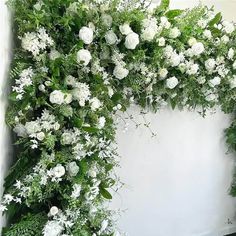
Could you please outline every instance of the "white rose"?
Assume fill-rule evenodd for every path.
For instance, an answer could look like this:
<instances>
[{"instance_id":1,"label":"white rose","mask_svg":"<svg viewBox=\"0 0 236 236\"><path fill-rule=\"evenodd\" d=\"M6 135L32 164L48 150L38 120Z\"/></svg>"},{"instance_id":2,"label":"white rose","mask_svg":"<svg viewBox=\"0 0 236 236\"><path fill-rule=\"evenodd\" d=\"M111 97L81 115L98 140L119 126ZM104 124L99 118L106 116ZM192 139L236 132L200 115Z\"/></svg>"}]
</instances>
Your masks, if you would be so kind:
<instances>
[{"instance_id":1,"label":"white rose","mask_svg":"<svg viewBox=\"0 0 236 236\"><path fill-rule=\"evenodd\" d=\"M234 49L230 48L228 52L228 57L229 59L233 59L235 53Z\"/></svg>"},{"instance_id":2,"label":"white rose","mask_svg":"<svg viewBox=\"0 0 236 236\"><path fill-rule=\"evenodd\" d=\"M128 70L122 66L120 65L116 65L118 66L115 66L113 73L113 74L117 79L121 80L128 76L129 72L129 70Z\"/></svg>"},{"instance_id":3,"label":"white rose","mask_svg":"<svg viewBox=\"0 0 236 236\"><path fill-rule=\"evenodd\" d=\"M84 49L82 49L78 51L77 54L77 62L79 63L83 62L84 65L87 66L91 60L92 58L91 54L88 50Z\"/></svg>"},{"instance_id":4,"label":"white rose","mask_svg":"<svg viewBox=\"0 0 236 236\"><path fill-rule=\"evenodd\" d=\"M54 90L54 91L50 93L50 95L49 99L51 103L60 105L64 103L64 96L65 96L63 92L59 90Z\"/></svg>"},{"instance_id":5,"label":"white rose","mask_svg":"<svg viewBox=\"0 0 236 236\"><path fill-rule=\"evenodd\" d=\"M235 27L233 23L226 21L225 21L222 23L224 27L224 31L228 34L231 34L235 29Z\"/></svg>"},{"instance_id":6,"label":"white rose","mask_svg":"<svg viewBox=\"0 0 236 236\"><path fill-rule=\"evenodd\" d=\"M210 101L216 101L218 97L216 94L211 94L213 93L209 94L205 97L206 101L212 102Z\"/></svg>"},{"instance_id":7,"label":"white rose","mask_svg":"<svg viewBox=\"0 0 236 236\"><path fill-rule=\"evenodd\" d=\"M191 47L198 42L197 41L194 37L191 37L188 41L189 46L191 46Z\"/></svg>"},{"instance_id":8,"label":"white rose","mask_svg":"<svg viewBox=\"0 0 236 236\"><path fill-rule=\"evenodd\" d=\"M169 60L169 62L171 65L171 66L175 67L179 65L181 61L181 59L179 55L175 53L173 53Z\"/></svg>"},{"instance_id":9,"label":"white rose","mask_svg":"<svg viewBox=\"0 0 236 236\"><path fill-rule=\"evenodd\" d=\"M174 39L180 36L181 34L180 30L176 27L175 27L171 29L169 35L170 38Z\"/></svg>"},{"instance_id":10,"label":"white rose","mask_svg":"<svg viewBox=\"0 0 236 236\"><path fill-rule=\"evenodd\" d=\"M168 70L166 68L163 68L159 69L158 73L161 78L162 79L166 78L167 74L168 74Z\"/></svg>"},{"instance_id":11,"label":"white rose","mask_svg":"<svg viewBox=\"0 0 236 236\"><path fill-rule=\"evenodd\" d=\"M192 64L188 69L186 73L190 75L193 75L197 73L199 69L199 65L197 64Z\"/></svg>"},{"instance_id":12,"label":"white rose","mask_svg":"<svg viewBox=\"0 0 236 236\"><path fill-rule=\"evenodd\" d=\"M205 77L203 76L201 76L197 78L197 82L200 84L204 84L206 81Z\"/></svg>"},{"instance_id":13,"label":"white rose","mask_svg":"<svg viewBox=\"0 0 236 236\"><path fill-rule=\"evenodd\" d=\"M109 30L105 35L105 39L108 45L113 45L117 43L118 41L118 39L115 33L111 30Z\"/></svg>"},{"instance_id":14,"label":"white rose","mask_svg":"<svg viewBox=\"0 0 236 236\"><path fill-rule=\"evenodd\" d=\"M142 29L142 33L141 35L142 39L148 41L152 41L154 38L157 32L155 30L154 31L152 27L149 27L145 28L143 31Z\"/></svg>"},{"instance_id":15,"label":"white rose","mask_svg":"<svg viewBox=\"0 0 236 236\"><path fill-rule=\"evenodd\" d=\"M130 33L126 36L125 43L125 47L128 49L132 49L132 50L136 48L136 47L139 43L139 35L137 33L133 32L131 33Z\"/></svg>"},{"instance_id":16,"label":"white rose","mask_svg":"<svg viewBox=\"0 0 236 236\"><path fill-rule=\"evenodd\" d=\"M210 30L205 30L203 33L204 37L208 39L211 39L212 38L212 34Z\"/></svg>"},{"instance_id":17,"label":"white rose","mask_svg":"<svg viewBox=\"0 0 236 236\"><path fill-rule=\"evenodd\" d=\"M28 122L25 124L25 128L28 135L34 134L41 131L41 129L40 124L36 121L30 121L32 122Z\"/></svg>"},{"instance_id":18,"label":"white rose","mask_svg":"<svg viewBox=\"0 0 236 236\"><path fill-rule=\"evenodd\" d=\"M101 129L105 126L106 121L105 116L104 118L103 116L99 118L98 123L98 128Z\"/></svg>"},{"instance_id":19,"label":"white rose","mask_svg":"<svg viewBox=\"0 0 236 236\"><path fill-rule=\"evenodd\" d=\"M129 24L127 23L124 24L120 26L119 25L119 29L121 33L121 34L126 35L127 35L133 32Z\"/></svg>"},{"instance_id":20,"label":"white rose","mask_svg":"<svg viewBox=\"0 0 236 236\"><path fill-rule=\"evenodd\" d=\"M109 28L112 26L113 19L110 15L106 14L102 14L102 17L101 17L103 25Z\"/></svg>"},{"instance_id":21,"label":"white rose","mask_svg":"<svg viewBox=\"0 0 236 236\"><path fill-rule=\"evenodd\" d=\"M197 56L203 53L205 49L203 44L200 42L198 42L194 44L191 49L192 49L193 54L196 56Z\"/></svg>"},{"instance_id":22,"label":"white rose","mask_svg":"<svg viewBox=\"0 0 236 236\"><path fill-rule=\"evenodd\" d=\"M85 26L81 28L79 32L79 38L86 44L91 44L93 40L93 30L91 28L87 27L85 27Z\"/></svg>"},{"instance_id":23,"label":"white rose","mask_svg":"<svg viewBox=\"0 0 236 236\"><path fill-rule=\"evenodd\" d=\"M215 77L209 81L209 85L212 87L214 87L220 84L221 82L221 78L217 76L218 77Z\"/></svg>"},{"instance_id":24,"label":"white rose","mask_svg":"<svg viewBox=\"0 0 236 236\"><path fill-rule=\"evenodd\" d=\"M68 132L64 132L61 136L61 143L64 145L68 145L72 143L73 142L73 138L72 134Z\"/></svg>"},{"instance_id":25,"label":"white rose","mask_svg":"<svg viewBox=\"0 0 236 236\"><path fill-rule=\"evenodd\" d=\"M202 29L206 28L207 24L207 21L202 19L201 18L198 22L198 26L202 28Z\"/></svg>"},{"instance_id":26,"label":"white rose","mask_svg":"<svg viewBox=\"0 0 236 236\"><path fill-rule=\"evenodd\" d=\"M75 163L77 162L71 162L67 165L67 169L70 176L72 177L77 175L79 171L79 166Z\"/></svg>"},{"instance_id":27,"label":"white rose","mask_svg":"<svg viewBox=\"0 0 236 236\"><path fill-rule=\"evenodd\" d=\"M50 216L54 216L58 214L59 210L56 206L52 206L54 207L51 207L50 212L49 211Z\"/></svg>"},{"instance_id":28,"label":"white rose","mask_svg":"<svg viewBox=\"0 0 236 236\"><path fill-rule=\"evenodd\" d=\"M172 78L168 78L166 81L166 85L169 89L173 89L174 88L178 85L179 82L177 78L175 77L170 77Z\"/></svg>"},{"instance_id":29,"label":"white rose","mask_svg":"<svg viewBox=\"0 0 236 236\"><path fill-rule=\"evenodd\" d=\"M45 138L45 136L44 132L41 132L37 133L37 138L40 142L41 141Z\"/></svg>"},{"instance_id":30,"label":"white rose","mask_svg":"<svg viewBox=\"0 0 236 236\"><path fill-rule=\"evenodd\" d=\"M225 35L221 37L221 41L226 44L227 43L229 42L229 37Z\"/></svg>"},{"instance_id":31,"label":"white rose","mask_svg":"<svg viewBox=\"0 0 236 236\"><path fill-rule=\"evenodd\" d=\"M206 61L205 62L205 66L208 71L213 71L215 69L216 61L213 59L211 58Z\"/></svg>"},{"instance_id":32,"label":"white rose","mask_svg":"<svg viewBox=\"0 0 236 236\"><path fill-rule=\"evenodd\" d=\"M95 170L91 169L88 171L88 176L93 177L91 178L96 178L97 174L97 172Z\"/></svg>"},{"instance_id":33,"label":"white rose","mask_svg":"<svg viewBox=\"0 0 236 236\"><path fill-rule=\"evenodd\" d=\"M158 44L158 46L162 47L165 46L165 39L166 38L162 37L157 40Z\"/></svg>"},{"instance_id":34,"label":"white rose","mask_svg":"<svg viewBox=\"0 0 236 236\"><path fill-rule=\"evenodd\" d=\"M72 87L74 87L76 83L76 78L70 75L68 75L68 77L67 75L65 79L66 85L74 86Z\"/></svg>"},{"instance_id":35,"label":"white rose","mask_svg":"<svg viewBox=\"0 0 236 236\"><path fill-rule=\"evenodd\" d=\"M96 111L98 109L102 106L102 104L98 98L95 97L91 99L90 102L91 109L92 111Z\"/></svg>"},{"instance_id":36,"label":"white rose","mask_svg":"<svg viewBox=\"0 0 236 236\"><path fill-rule=\"evenodd\" d=\"M57 166L53 168L53 174L56 178L60 178L65 175L65 168L60 164L57 165Z\"/></svg>"}]
</instances>

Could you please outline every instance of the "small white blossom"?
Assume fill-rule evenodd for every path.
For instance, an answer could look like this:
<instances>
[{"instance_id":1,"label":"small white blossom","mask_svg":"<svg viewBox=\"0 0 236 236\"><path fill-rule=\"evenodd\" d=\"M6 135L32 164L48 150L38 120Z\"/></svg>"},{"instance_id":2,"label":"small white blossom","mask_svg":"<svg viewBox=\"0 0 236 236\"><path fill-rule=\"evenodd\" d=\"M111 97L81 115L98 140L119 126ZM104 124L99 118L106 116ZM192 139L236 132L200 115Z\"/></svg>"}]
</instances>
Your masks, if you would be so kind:
<instances>
[{"instance_id":1,"label":"small white blossom","mask_svg":"<svg viewBox=\"0 0 236 236\"><path fill-rule=\"evenodd\" d=\"M110 15L106 14L102 14L101 18L103 25L107 27L108 28L110 28L112 25L113 19Z\"/></svg>"},{"instance_id":2,"label":"small white blossom","mask_svg":"<svg viewBox=\"0 0 236 236\"><path fill-rule=\"evenodd\" d=\"M166 68L163 68L159 69L158 73L161 79L167 78L166 77L168 73L168 70Z\"/></svg>"},{"instance_id":3,"label":"small white blossom","mask_svg":"<svg viewBox=\"0 0 236 236\"><path fill-rule=\"evenodd\" d=\"M162 47L165 46L165 39L166 38L162 37L157 40L158 42L158 46Z\"/></svg>"},{"instance_id":4,"label":"small white blossom","mask_svg":"<svg viewBox=\"0 0 236 236\"><path fill-rule=\"evenodd\" d=\"M193 44L192 49L191 47L193 54L193 55L198 56L204 52L205 50L204 45L200 42L196 42L198 43Z\"/></svg>"},{"instance_id":5,"label":"small white blossom","mask_svg":"<svg viewBox=\"0 0 236 236\"><path fill-rule=\"evenodd\" d=\"M210 58L209 59L205 61L205 68L209 71L213 71L214 70L216 65L216 61L214 59Z\"/></svg>"},{"instance_id":6,"label":"small white blossom","mask_svg":"<svg viewBox=\"0 0 236 236\"><path fill-rule=\"evenodd\" d=\"M62 91L58 90L54 90L54 91L50 93L50 95L49 99L51 103L60 105L64 103L64 99L65 95Z\"/></svg>"},{"instance_id":7,"label":"small white blossom","mask_svg":"<svg viewBox=\"0 0 236 236\"><path fill-rule=\"evenodd\" d=\"M72 177L77 175L79 171L79 166L75 163L77 162L70 162L67 166L67 170L70 176Z\"/></svg>"},{"instance_id":8,"label":"small white blossom","mask_svg":"<svg viewBox=\"0 0 236 236\"><path fill-rule=\"evenodd\" d=\"M217 77L212 78L214 79L209 80L209 85L212 87L214 87L220 84L221 82L221 78L217 76Z\"/></svg>"},{"instance_id":9,"label":"small white blossom","mask_svg":"<svg viewBox=\"0 0 236 236\"><path fill-rule=\"evenodd\" d=\"M180 30L176 27L175 27L171 29L169 33L169 37L173 39L174 39L180 36L181 34Z\"/></svg>"},{"instance_id":10,"label":"small white blossom","mask_svg":"<svg viewBox=\"0 0 236 236\"><path fill-rule=\"evenodd\" d=\"M77 198L80 196L81 189L81 185L77 184L74 184L73 186L73 190L71 196L71 197L76 199Z\"/></svg>"},{"instance_id":11,"label":"small white blossom","mask_svg":"<svg viewBox=\"0 0 236 236\"><path fill-rule=\"evenodd\" d=\"M101 129L105 126L106 121L105 116L104 118L103 116L99 118L98 123L98 128Z\"/></svg>"},{"instance_id":12,"label":"small white blossom","mask_svg":"<svg viewBox=\"0 0 236 236\"><path fill-rule=\"evenodd\" d=\"M43 230L43 236L58 236L62 234L60 233L62 233L64 229L59 222L55 221L48 221Z\"/></svg>"},{"instance_id":13,"label":"small white blossom","mask_svg":"<svg viewBox=\"0 0 236 236\"><path fill-rule=\"evenodd\" d=\"M50 213L49 211L50 216L54 216L58 214L59 213L59 209L55 206L53 206L52 208L51 206Z\"/></svg>"},{"instance_id":14,"label":"small white blossom","mask_svg":"<svg viewBox=\"0 0 236 236\"><path fill-rule=\"evenodd\" d=\"M50 60L57 60L55 59L60 58L61 54L56 50L51 50L50 54L49 55Z\"/></svg>"},{"instance_id":15,"label":"small white blossom","mask_svg":"<svg viewBox=\"0 0 236 236\"><path fill-rule=\"evenodd\" d=\"M91 109L92 111L96 111L98 109L102 106L102 104L98 98L94 97L95 98L90 99L89 103L90 102Z\"/></svg>"},{"instance_id":16,"label":"small white blossom","mask_svg":"<svg viewBox=\"0 0 236 236\"><path fill-rule=\"evenodd\" d=\"M85 102L89 100L91 93L88 85L87 84L78 82L77 84L76 82L76 87L72 90L72 94L73 98L74 99L78 101L80 106L85 106Z\"/></svg>"}]
</instances>

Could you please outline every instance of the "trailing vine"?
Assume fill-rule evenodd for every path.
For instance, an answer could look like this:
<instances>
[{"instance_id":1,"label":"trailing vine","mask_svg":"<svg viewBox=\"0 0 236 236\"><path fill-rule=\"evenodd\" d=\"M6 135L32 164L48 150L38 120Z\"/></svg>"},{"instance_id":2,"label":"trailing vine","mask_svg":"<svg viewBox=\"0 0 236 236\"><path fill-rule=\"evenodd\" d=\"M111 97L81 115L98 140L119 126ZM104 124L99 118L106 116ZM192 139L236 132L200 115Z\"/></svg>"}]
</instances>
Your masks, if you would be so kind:
<instances>
[{"instance_id":1,"label":"trailing vine","mask_svg":"<svg viewBox=\"0 0 236 236\"><path fill-rule=\"evenodd\" d=\"M234 23L222 20L221 13L215 14L213 9L202 6L185 10L169 10L169 0L162 0L160 5L152 9L149 1L94 0L9 0L8 4L13 12L15 42L13 59L9 82L13 84L9 98L10 102L6 118L7 123L14 132L15 162L11 168L5 182L5 192L1 202L0 209L8 215L9 225L3 232L3 236L28 235L60 236L117 236L123 233L116 228L114 213L107 206L107 201L112 199L112 193L119 188L119 180L112 171L117 165L115 140L116 128L115 121L118 111L125 112L130 105L134 103L154 111L169 104L174 108L182 108L197 109L203 116L207 110L217 105L226 113L235 113L236 87L236 28ZM236 128L235 120L226 131L227 142L232 149L236 149ZM236 181L232 185L231 194L236 196Z\"/></svg>"}]
</instances>

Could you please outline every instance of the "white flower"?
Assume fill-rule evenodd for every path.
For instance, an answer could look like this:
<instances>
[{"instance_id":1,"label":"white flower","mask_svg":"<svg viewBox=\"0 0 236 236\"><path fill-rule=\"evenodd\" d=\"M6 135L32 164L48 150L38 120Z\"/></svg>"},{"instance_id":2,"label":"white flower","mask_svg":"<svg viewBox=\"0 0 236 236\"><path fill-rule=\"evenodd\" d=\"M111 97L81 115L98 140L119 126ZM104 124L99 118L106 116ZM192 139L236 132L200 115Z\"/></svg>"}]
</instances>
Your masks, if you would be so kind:
<instances>
[{"instance_id":1,"label":"white flower","mask_svg":"<svg viewBox=\"0 0 236 236\"><path fill-rule=\"evenodd\" d=\"M206 78L203 76L199 76L201 77L197 77L197 82L200 84L204 84L206 82Z\"/></svg>"},{"instance_id":2,"label":"white flower","mask_svg":"<svg viewBox=\"0 0 236 236\"><path fill-rule=\"evenodd\" d=\"M91 28L87 27L85 27L85 26L81 28L79 32L79 38L86 44L91 44L93 40L93 30Z\"/></svg>"},{"instance_id":3,"label":"white flower","mask_svg":"<svg viewBox=\"0 0 236 236\"><path fill-rule=\"evenodd\" d=\"M213 71L215 69L216 61L213 59L211 58L206 61L205 62L205 66L208 71Z\"/></svg>"},{"instance_id":4,"label":"white flower","mask_svg":"<svg viewBox=\"0 0 236 236\"><path fill-rule=\"evenodd\" d=\"M207 24L207 21L203 19L200 19L197 24L199 24L197 25L203 29L206 28Z\"/></svg>"},{"instance_id":5,"label":"white flower","mask_svg":"<svg viewBox=\"0 0 236 236\"><path fill-rule=\"evenodd\" d=\"M108 220L106 220L102 221L100 232L101 231L102 232L106 230L109 224Z\"/></svg>"},{"instance_id":6,"label":"white flower","mask_svg":"<svg viewBox=\"0 0 236 236\"><path fill-rule=\"evenodd\" d=\"M27 133L26 135L26 130L25 126L21 124L18 124L14 127L13 131L20 137L26 137Z\"/></svg>"},{"instance_id":7,"label":"white flower","mask_svg":"<svg viewBox=\"0 0 236 236\"><path fill-rule=\"evenodd\" d=\"M236 69L236 61L234 61L233 65L233 69Z\"/></svg>"},{"instance_id":8,"label":"white flower","mask_svg":"<svg viewBox=\"0 0 236 236\"><path fill-rule=\"evenodd\" d=\"M66 131L61 135L61 143L64 145L68 145L72 144L72 143L74 139L73 140L73 135L70 133L72 132Z\"/></svg>"},{"instance_id":9,"label":"white flower","mask_svg":"<svg viewBox=\"0 0 236 236\"><path fill-rule=\"evenodd\" d=\"M156 34L156 33L155 29L154 31L152 27L149 27L145 28L143 31L142 29L142 33L141 35L142 39L148 41L152 41L154 38Z\"/></svg>"},{"instance_id":10,"label":"white flower","mask_svg":"<svg viewBox=\"0 0 236 236\"><path fill-rule=\"evenodd\" d=\"M168 70L166 68L163 68L159 69L158 73L161 78L162 79L166 78L167 74L168 74Z\"/></svg>"},{"instance_id":11,"label":"white flower","mask_svg":"<svg viewBox=\"0 0 236 236\"><path fill-rule=\"evenodd\" d=\"M82 49L78 51L77 54L77 62L79 63L83 62L83 63L86 67L90 62L92 58L91 54L88 50L84 49Z\"/></svg>"},{"instance_id":12,"label":"white flower","mask_svg":"<svg viewBox=\"0 0 236 236\"><path fill-rule=\"evenodd\" d=\"M75 87L72 91L73 99L77 100L78 101L80 106L85 106L85 102L89 100L90 96L91 95L90 90L88 85L84 83L76 83L76 89Z\"/></svg>"},{"instance_id":13,"label":"white flower","mask_svg":"<svg viewBox=\"0 0 236 236\"><path fill-rule=\"evenodd\" d=\"M198 42L194 44L191 49L192 49L193 55L198 56L204 52L205 50L204 45L200 42Z\"/></svg>"},{"instance_id":14,"label":"white flower","mask_svg":"<svg viewBox=\"0 0 236 236\"><path fill-rule=\"evenodd\" d=\"M193 75L197 73L199 69L199 65L197 64L190 64L190 65L187 69L186 73L190 75Z\"/></svg>"},{"instance_id":15,"label":"white flower","mask_svg":"<svg viewBox=\"0 0 236 236\"><path fill-rule=\"evenodd\" d=\"M210 93L211 94L207 94L205 98L206 100L207 101L211 102L212 101L216 101L218 97L216 94Z\"/></svg>"},{"instance_id":16,"label":"white flower","mask_svg":"<svg viewBox=\"0 0 236 236\"><path fill-rule=\"evenodd\" d=\"M230 39L229 38L227 35L225 35L221 37L221 41L226 44L228 43Z\"/></svg>"},{"instance_id":17,"label":"white flower","mask_svg":"<svg viewBox=\"0 0 236 236\"><path fill-rule=\"evenodd\" d=\"M90 99L89 103L90 102L91 109L92 111L96 111L98 109L102 106L102 104L98 98L94 97L95 98Z\"/></svg>"},{"instance_id":18,"label":"white flower","mask_svg":"<svg viewBox=\"0 0 236 236\"><path fill-rule=\"evenodd\" d=\"M173 89L174 88L178 85L179 82L177 78L175 77L170 77L172 78L168 78L166 81L166 85L169 89Z\"/></svg>"},{"instance_id":19,"label":"white flower","mask_svg":"<svg viewBox=\"0 0 236 236\"><path fill-rule=\"evenodd\" d=\"M59 90L54 90L54 91L50 93L50 95L49 99L51 103L60 105L64 103L64 96L65 96L63 92Z\"/></svg>"},{"instance_id":20,"label":"white flower","mask_svg":"<svg viewBox=\"0 0 236 236\"><path fill-rule=\"evenodd\" d=\"M229 59L233 59L233 58L235 54L235 52L233 48L230 48L228 52L228 57Z\"/></svg>"},{"instance_id":21,"label":"white flower","mask_svg":"<svg viewBox=\"0 0 236 236\"><path fill-rule=\"evenodd\" d=\"M94 169L90 169L88 172L88 176L93 177L91 178L96 178L97 174L97 173Z\"/></svg>"},{"instance_id":22,"label":"white flower","mask_svg":"<svg viewBox=\"0 0 236 236\"><path fill-rule=\"evenodd\" d=\"M69 75L67 76L66 76L65 80L66 84L71 86L74 87L76 83L76 78L70 75Z\"/></svg>"},{"instance_id":23,"label":"white flower","mask_svg":"<svg viewBox=\"0 0 236 236\"><path fill-rule=\"evenodd\" d=\"M125 47L128 49L132 49L132 50L136 48L136 47L139 43L139 35L137 34L138 33L133 32L129 33L126 37L125 42Z\"/></svg>"},{"instance_id":24,"label":"white flower","mask_svg":"<svg viewBox=\"0 0 236 236\"><path fill-rule=\"evenodd\" d=\"M52 169L52 174L53 172L54 177L59 178L60 178L65 175L65 168L60 164L57 165L57 166Z\"/></svg>"},{"instance_id":25,"label":"white flower","mask_svg":"<svg viewBox=\"0 0 236 236\"><path fill-rule=\"evenodd\" d=\"M53 51L52 49L49 55L50 60L57 60L55 59L60 58L61 54L56 50L53 49Z\"/></svg>"},{"instance_id":26,"label":"white flower","mask_svg":"<svg viewBox=\"0 0 236 236\"><path fill-rule=\"evenodd\" d=\"M175 27L171 29L169 35L170 38L174 39L180 36L181 34L180 30L176 27Z\"/></svg>"},{"instance_id":27,"label":"white flower","mask_svg":"<svg viewBox=\"0 0 236 236\"><path fill-rule=\"evenodd\" d=\"M165 28L168 29L169 29L171 25L167 18L168 17L162 16L160 19L160 25Z\"/></svg>"},{"instance_id":28,"label":"white flower","mask_svg":"<svg viewBox=\"0 0 236 236\"><path fill-rule=\"evenodd\" d=\"M72 101L72 94L68 93L65 93L64 96L64 103L66 104L70 104Z\"/></svg>"},{"instance_id":29,"label":"white flower","mask_svg":"<svg viewBox=\"0 0 236 236\"><path fill-rule=\"evenodd\" d=\"M129 72L129 70L128 70L122 66L120 65L116 65L114 69L113 74L117 79L121 80L128 76Z\"/></svg>"},{"instance_id":30,"label":"white flower","mask_svg":"<svg viewBox=\"0 0 236 236\"><path fill-rule=\"evenodd\" d=\"M76 199L77 198L80 196L81 189L81 185L77 184L74 184L73 186L73 190L71 196L71 197Z\"/></svg>"},{"instance_id":31,"label":"white flower","mask_svg":"<svg viewBox=\"0 0 236 236\"><path fill-rule=\"evenodd\" d=\"M45 138L45 136L44 132L41 132L37 133L37 138L40 142L41 141Z\"/></svg>"},{"instance_id":32,"label":"white flower","mask_svg":"<svg viewBox=\"0 0 236 236\"><path fill-rule=\"evenodd\" d=\"M233 33L233 32L235 29L235 27L233 23L227 21L223 21L222 25L225 27L223 28L226 33L229 34Z\"/></svg>"},{"instance_id":33,"label":"white flower","mask_svg":"<svg viewBox=\"0 0 236 236\"><path fill-rule=\"evenodd\" d=\"M229 80L229 84L231 89L236 88L236 75L234 75L232 79L231 77Z\"/></svg>"},{"instance_id":34,"label":"white flower","mask_svg":"<svg viewBox=\"0 0 236 236\"><path fill-rule=\"evenodd\" d=\"M206 30L203 32L203 36L208 39L211 39L212 38L212 34L210 30Z\"/></svg>"},{"instance_id":35,"label":"white flower","mask_svg":"<svg viewBox=\"0 0 236 236\"><path fill-rule=\"evenodd\" d=\"M180 64L181 60L181 58L177 53L173 53L170 58L169 61L170 65L174 67L178 66Z\"/></svg>"},{"instance_id":36,"label":"white flower","mask_svg":"<svg viewBox=\"0 0 236 236\"><path fill-rule=\"evenodd\" d=\"M112 26L113 19L110 15L106 14L102 14L101 18L103 25L109 28Z\"/></svg>"},{"instance_id":37,"label":"white flower","mask_svg":"<svg viewBox=\"0 0 236 236\"><path fill-rule=\"evenodd\" d=\"M214 87L220 84L221 82L221 78L217 76L218 77L215 77L209 81L209 85L212 87Z\"/></svg>"},{"instance_id":38,"label":"white flower","mask_svg":"<svg viewBox=\"0 0 236 236\"><path fill-rule=\"evenodd\" d=\"M41 131L41 128L39 122L35 121L30 121L32 122L26 122L25 127L26 131L28 135L34 134Z\"/></svg>"},{"instance_id":39,"label":"white flower","mask_svg":"<svg viewBox=\"0 0 236 236\"><path fill-rule=\"evenodd\" d=\"M104 118L103 116L99 118L98 123L98 128L101 129L105 126L106 121L105 116Z\"/></svg>"},{"instance_id":40,"label":"white flower","mask_svg":"<svg viewBox=\"0 0 236 236\"><path fill-rule=\"evenodd\" d=\"M79 166L75 163L77 162L71 162L67 165L67 169L70 176L72 177L77 175L79 171Z\"/></svg>"},{"instance_id":41,"label":"white flower","mask_svg":"<svg viewBox=\"0 0 236 236\"><path fill-rule=\"evenodd\" d=\"M162 47L165 46L165 39L166 38L162 37L157 40L158 42L158 46Z\"/></svg>"},{"instance_id":42,"label":"white flower","mask_svg":"<svg viewBox=\"0 0 236 236\"><path fill-rule=\"evenodd\" d=\"M127 23L124 24L120 26L119 25L119 29L121 33L121 34L126 35L127 35L133 32L129 24Z\"/></svg>"},{"instance_id":43,"label":"white flower","mask_svg":"<svg viewBox=\"0 0 236 236\"><path fill-rule=\"evenodd\" d=\"M59 209L55 206L53 206L52 208L51 206L50 213L49 211L50 216L54 216L58 214L59 213Z\"/></svg>"},{"instance_id":44,"label":"white flower","mask_svg":"<svg viewBox=\"0 0 236 236\"><path fill-rule=\"evenodd\" d=\"M197 41L196 38L192 37L188 40L189 47L190 45L192 47L195 43L196 45Z\"/></svg>"},{"instance_id":45,"label":"white flower","mask_svg":"<svg viewBox=\"0 0 236 236\"><path fill-rule=\"evenodd\" d=\"M43 230L43 236L58 236L62 233L64 229L59 222L55 221L48 221Z\"/></svg>"},{"instance_id":46,"label":"white flower","mask_svg":"<svg viewBox=\"0 0 236 236\"><path fill-rule=\"evenodd\" d=\"M108 87L108 94L110 98L114 95L114 90L110 87Z\"/></svg>"},{"instance_id":47,"label":"white flower","mask_svg":"<svg viewBox=\"0 0 236 236\"><path fill-rule=\"evenodd\" d=\"M118 39L115 33L111 30L109 30L105 35L105 39L108 45L113 45L117 43L118 41Z\"/></svg>"}]
</instances>

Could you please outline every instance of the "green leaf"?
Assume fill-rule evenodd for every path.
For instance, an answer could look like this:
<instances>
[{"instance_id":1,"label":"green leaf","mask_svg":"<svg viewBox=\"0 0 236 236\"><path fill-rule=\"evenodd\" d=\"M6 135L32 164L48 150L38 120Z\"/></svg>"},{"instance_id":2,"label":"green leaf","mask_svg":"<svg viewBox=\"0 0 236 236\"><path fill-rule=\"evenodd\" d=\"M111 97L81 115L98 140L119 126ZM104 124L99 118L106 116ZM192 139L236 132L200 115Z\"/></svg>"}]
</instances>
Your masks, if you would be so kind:
<instances>
[{"instance_id":1,"label":"green leaf","mask_svg":"<svg viewBox=\"0 0 236 236\"><path fill-rule=\"evenodd\" d=\"M169 8L170 0L161 0L160 6L159 6L158 10L161 11L165 11Z\"/></svg>"},{"instance_id":2,"label":"green leaf","mask_svg":"<svg viewBox=\"0 0 236 236\"><path fill-rule=\"evenodd\" d=\"M112 195L104 188L101 187L100 190L101 195L105 198L110 200L111 198L112 200Z\"/></svg>"},{"instance_id":3,"label":"green leaf","mask_svg":"<svg viewBox=\"0 0 236 236\"><path fill-rule=\"evenodd\" d=\"M176 9L174 10L170 10L165 14L167 18L172 19L180 15L184 12L184 10Z\"/></svg>"},{"instance_id":4,"label":"green leaf","mask_svg":"<svg viewBox=\"0 0 236 236\"><path fill-rule=\"evenodd\" d=\"M222 19L222 15L219 11L218 15L217 13L214 18L209 22L209 26L212 27L216 24L218 24Z\"/></svg>"},{"instance_id":5,"label":"green leaf","mask_svg":"<svg viewBox=\"0 0 236 236\"><path fill-rule=\"evenodd\" d=\"M85 127L82 127L84 131L88 132L89 133L95 133L99 131L99 129L94 127L89 127L83 126Z\"/></svg>"}]
</instances>

